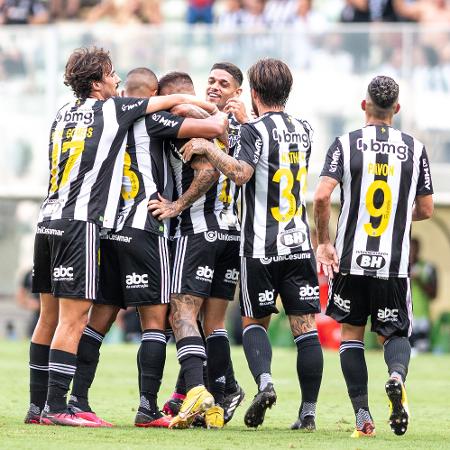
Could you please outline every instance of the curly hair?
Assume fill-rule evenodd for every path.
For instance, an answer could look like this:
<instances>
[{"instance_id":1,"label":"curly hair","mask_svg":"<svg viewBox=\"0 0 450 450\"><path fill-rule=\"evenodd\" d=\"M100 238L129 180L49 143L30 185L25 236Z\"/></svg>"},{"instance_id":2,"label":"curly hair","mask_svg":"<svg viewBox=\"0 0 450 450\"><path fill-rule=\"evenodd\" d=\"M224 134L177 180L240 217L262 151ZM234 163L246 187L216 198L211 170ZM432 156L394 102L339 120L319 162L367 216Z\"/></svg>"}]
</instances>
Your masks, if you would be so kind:
<instances>
[{"instance_id":1,"label":"curly hair","mask_svg":"<svg viewBox=\"0 0 450 450\"><path fill-rule=\"evenodd\" d=\"M372 80L368 86L368 93L371 99L376 106L382 109L389 109L395 104L398 99L399 93L399 87L397 83L391 78L387 76L376 76Z\"/></svg>"},{"instance_id":2,"label":"curly hair","mask_svg":"<svg viewBox=\"0 0 450 450\"><path fill-rule=\"evenodd\" d=\"M273 107L285 106L291 90L293 82L293 78L289 67L283 62L279 60L270 58L266 58L258 61L248 69L248 75L250 87L257 93L260 99L266 106Z\"/></svg>"},{"instance_id":3,"label":"curly hair","mask_svg":"<svg viewBox=\"0 0 450 450\"><path fill-rule=\"evenodd\" d=\"M89 48L79 48L73 51L68 60L65 69L64 80L64 84L71 87L77 98L82 99L88 98L92 90L92 83L101 81L105 75L110 74L113 68L109 53L102 48L98 48L94 46Z\"/></svg>"}]
</instances>

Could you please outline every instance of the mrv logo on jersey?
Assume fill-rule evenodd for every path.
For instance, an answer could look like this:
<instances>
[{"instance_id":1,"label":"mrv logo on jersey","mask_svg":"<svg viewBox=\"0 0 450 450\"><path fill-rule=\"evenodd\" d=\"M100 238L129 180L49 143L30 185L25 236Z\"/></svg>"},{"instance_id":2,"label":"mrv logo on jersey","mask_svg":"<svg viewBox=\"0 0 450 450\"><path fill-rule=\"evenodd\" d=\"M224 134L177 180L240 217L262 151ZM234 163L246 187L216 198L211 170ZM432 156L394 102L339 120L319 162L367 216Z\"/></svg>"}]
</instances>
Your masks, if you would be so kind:
<instances>
[{"instance_id":1,"label":"mrv logo on jersey","mask_svg":"<svg viewBox=\"0 0 450 450\"><path fill-rule=\"evenodd\" d=\"M363 269L368 270L378 270L383 268L386 264L386 259L382 255L378 254L364 253L360 253L356 259L357 265Z\"/></svg>"},{"instance_id":2,"label":"mrv logo on jersey","mask_svg":"<svg viewBox=\"0 0 450 450\"><path fill-rule=\"evenodd\" d=\"M408 160L408 147L404 144L385 141L378 141L374 139L369 140L371 141L367 145L361 137L357 141L357 149L361 151L372 151L372 152L390 155L394 155L402 162Z\"/></svg>"},{"instance_id":3,"label":"mrv logo on jersey","mask_svg":"<svg viewBox=\"0 0 450 450\"><path fill-rule=\"evenodd\" d=\"M80 124L87 126L94 124L94 112L91 108L87 109L83 109L79 109L74 111L65 111L63 115L61 112L58 112L56 119L57 122L63 121L63 122Z\"/></svg>"},{"instance_id":4,"label":"mrv logo on jersey","mask_svg":"<svg viewBox=\"0 0 450 450\"><path fill-rule=\"evenodd\" d=\"M389 322L394 322L398 321L398 309L393 309L386 308L382 309L378 309L377 315L377 319L382 322L386 322L391 321Z\"/></svg>"},{"instance_id":5,"label":"mrv logo on jersey","mask_svg":"<svg viewBox=\"0 0 450 450\"><path fill-rule=\"evenodd\" d=\"M265 291L258 294L258 299L259 303L261 306L270 305L274 303L274 290L268 290L266 289Z\"/></svg>"},{"instance_id":6,"label":"mrv logo on jersey","mask_svg":"<svg viewBox=\"0 0 450 450\"><path fill-rule=\"evenodd\" d=\"M63 267L61 264L59 267L55 267L53 270L53 277L55 281L73 281L73 267Z\"/></svg>"},{"instance_id":7,"label":"mrv logo on jersey","mask_svg":"<svg viewBox=\"0 0 450 450\"><path fill-rule=\"evenodd\" d=\"M278 238L281 244L287 247L292 248L300 247L306 240L307 236L305 232L298 229L294 229L286 231L279 234Z\"/></svg>"},{"instance_id":8,"label":"mrv logo on jersey","mask_svg":"<svg viewBox=\"0 0 450 450\"><path fill-rule=\"evenodd\" d=\"M147 288L148 286L148 274L144 273L145 274L138 274L134 272L131 274L126 275L126 287L127 289L138 288Z\"/></svg>"},{"instance_id":9,"label":"mrv logo on jersey","mask_svg":"<svg viewBox=\"0 0 450 450\"><path fill-rule=\"evenodd\" d=\"M214 269L212 269L207 265L205 266L199 266L196 272L196 279L199 280L211 283L213 278L214 273Z\"/></svg>"}]
</instances>

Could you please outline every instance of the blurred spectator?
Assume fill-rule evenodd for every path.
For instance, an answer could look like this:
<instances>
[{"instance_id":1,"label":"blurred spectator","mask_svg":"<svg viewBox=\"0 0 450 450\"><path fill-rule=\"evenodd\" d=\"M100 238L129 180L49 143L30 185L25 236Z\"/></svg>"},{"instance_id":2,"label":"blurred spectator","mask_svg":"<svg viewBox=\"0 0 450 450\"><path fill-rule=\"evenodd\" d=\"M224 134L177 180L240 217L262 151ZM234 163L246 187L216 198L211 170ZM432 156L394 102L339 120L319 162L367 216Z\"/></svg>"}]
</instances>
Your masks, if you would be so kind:
<instances>
[{"instance_id":1,"label":"blurred spectator","mask_svg":"<svg viewBox=\"0 0 450 450\"><path fill-rule=\"evenodd\" d=\"M374 22L379 21L394 22L400 19L399 18L393 4L395 0L346 0L344 8L341 14L341 18L342 22Z\"/></svg>"},{"instance_id":2,"label":"blurred spectator","mask_svg":"<svg viewBox=\"0 0 450 450\"><path fill-rule=\"evenodd\" d=\"M413 306L413 327L410 339L411 345L416 352L424 352L430 350L430 334L431 330L430 309L430 302L437 296L437 284L438 286L436 267L420 258L420 242L417 238L412 238L410 252L410 265L411 287Z\"/></svg>"},{"instance_id":3,"label":"blurred spectator","mask_svg":"<svg viewBox=\"0 0 450 450\"><path fill-rule=\"evenodd\" d=\"M80 18L82 15L82 11L86 10L87 8L91 8L99 4L101 0L49 0L50 8L50 12L52 20L63 20L67 19Z\"/></svg>"},{"instance_id":4,"label":"blurred spectator","mask_svg":"<svg viewBox=\"0 0 450 450\"><path fill-rule=\"evenodd\" d=\"M273 25L277 25L291 23L293 18L296 14L298 7L298 0L268 0L265 6L264 13L266 17L268 22Z\"/></svg>"},{"instance_id":5,"label":"blurred spectator","mask_svg":"<svg viewBox=\"0 0 450 450\"><path fill-rule=\"evenodd\" d=\"M313 9L313 0L297 0L295 3L296 9L295 7L294 13L288 22L293 24L295 28L309 28L313 30L323 30L327 22L325 18L322 14L317 11Z\"/></svg>"},{"instance_id":6,"label":"blurred spectator","mask_svg":"<svg viewBox=\"0 0 450 450\"><path fill-rule=\"evenodd\" d=\"M417 0L413 2L406 0L393 0L397 13L403 17L410 20L425 23L450 23L450 3L446 0Z\"/></svg>"},{"instance_id":7,"label":"blurred spectator","mask_svg":"<svg viewBox=\"0 0 450 450\"><path fill-rule=\"evenodd\" d=\"M214 20L213 11L213 6L214 0L188 0L187 23L191 24L202 23L208 24L212 24Z\"/></svg>"},{"instance_id":8,"label":"blurred spectator","mask_svg":"<svg viewBox=\"0 0 450 450\"><path fill-rule=\"evenodd\" d=\"M264 29L269 25L269 21L265 13L266 0L243 0L243 6L242 23L244 27L248 27L254 29Z\"/></svg>"},{"instance_id":9,"label":"blurred spectator","mask_svg":"<svg viewBox=\"0 0 450 450\"><path fill-rule=\"evenodd\" d=\"M40 301L39 294L34 294L31 292L32 286L32 271L30 270L25 274L19 287L16 293L16 300L18 305L23 308L27 310L32 312L27 328L27 336L30 337L32 336L34 329L39 318L40 306Z\"/></svg>"},{"instance_id":10,"label":"blurred spectator","mask_svg":"<svg viewBox=\"0 0 450 450\"><path fill-rule=\"evenodd\" d=\"M0 0L0 24L12 25L33 24L41 24L48 23L49 19L49 15L47 7L42 1L34 0Z\"/></svg>"},{"instance_id":11,"label":"blurred spectator","mask_svg":"<svg viewBox=\"0 0 450 450\"><path fill-rule=\"evenodd\" d=\"M223 13L217 18L217 22L219 26L225 30L238 26L242 24L243 4L243 0L227 0L225 3L225 9Z\"/></svg>"},{"instance_id":12,"label":"blurred spectator","mask_svg":"<svg viewBox=\"0 0 450 450\"><path fill-rule=\"evenodd\" d=\"M160 4L160 0L102 0L99 4L91 9L87 16L87 20L91 22L107 19L119 24L147 23L152 24L159 24L162 20Z\"/></svg>"}]
</instances>

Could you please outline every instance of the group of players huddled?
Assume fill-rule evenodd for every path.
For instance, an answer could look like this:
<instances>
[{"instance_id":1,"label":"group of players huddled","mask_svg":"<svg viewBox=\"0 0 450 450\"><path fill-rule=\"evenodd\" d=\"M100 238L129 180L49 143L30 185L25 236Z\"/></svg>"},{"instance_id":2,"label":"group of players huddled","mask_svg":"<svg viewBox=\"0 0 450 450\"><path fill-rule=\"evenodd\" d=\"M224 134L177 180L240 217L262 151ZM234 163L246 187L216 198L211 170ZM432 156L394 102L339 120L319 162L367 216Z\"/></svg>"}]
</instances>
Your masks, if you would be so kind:
<instances>
[{"instance_id":1,"label":"group of players huddled","mask_svg":"<svg viewBox=\"0 0 450 450\"><path fill-rule=\"evenodd\" d=\"M270 58L257 61L248 71L253 119L240 99L243 74L232 62L215 63L209 73L205 101L196 98L193 83L187 72L171 72L159 79L147 67L130 70L121 96L118 91L120 80L106 51L95 47L73 51L65 67L65 84L72 88L76 98L59 109L51 128L49 148L50 176L48 194L40 210L34 248L33 291L41 295L41 313L30 344L30 404L25 423L94 427L112 426L92 411L87 396L98 366L101 343L121 308L137 307L143 333L137 357L140 401L134 424L139 427L223 428L245 397L235 377L225 323L226 310L239 282L244 352L258 389L245 414L245 425L256 428L263 423L266 410L274 405L277 398L271 375L272 350L267 333L271 315L278 312L276 302L280 296L298 350L297 370L302 399L293 429L315 430L316 407L323 371L323 357L314 318L320 310L317 269L329 277L331 287L327 313L342 323L341 365L357 420L353 437L375 436L375 426L369 410L363 336L368 316L382 343L389 376L385 389L391 404L390 423L395 434L405 434L409 416L404 385L410 356L411 302L408 274L410 221L430 218L433 208L431 175L425 148L417 139L391 127L394 114L399 111L397 83L387 76L373 78L361 105L365 113L365 127L337 138L328 151L314 201L314 213L319 243L315 256L310 242L305 195L312 134L311 125L284 112L294 79L286 63ZM157 401L166 359L166 342L174 334L180 370L174 393L160 412ZM329 238L330 195L338 183L341 188L341 209L335 246Z\"/></svg>"}]
</instances>

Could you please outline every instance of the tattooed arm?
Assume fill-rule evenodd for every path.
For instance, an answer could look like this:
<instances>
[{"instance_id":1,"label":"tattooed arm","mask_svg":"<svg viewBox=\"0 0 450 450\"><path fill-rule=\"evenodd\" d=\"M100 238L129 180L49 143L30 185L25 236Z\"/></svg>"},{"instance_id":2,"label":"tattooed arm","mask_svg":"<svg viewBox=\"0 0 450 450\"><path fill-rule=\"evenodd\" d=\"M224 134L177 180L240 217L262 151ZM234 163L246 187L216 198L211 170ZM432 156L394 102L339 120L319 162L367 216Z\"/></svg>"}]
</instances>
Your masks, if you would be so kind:
<instances>
[{"instance_id":1,"label":"tattooed arm","mask_svg":"<svg viewBox=\"0 0 450 450\"><path fill-rule=\"evenodd\" d=\"M180 150L183 154L184 160L189 161L194 154L206 156L213 166L238 185L246 184L254 174L254 168L245 162L236 159L217 148L217 146L210 142L203 139L192 139Z\"/></svg>"},{"instance_id":2,"label":"tattooed arm","mask_svg":"<svg viewBox=\"0 0 450 450\"><path fill-rule=\"evenodd\" d=\"M198 199L206 193L217 181L220 175L218 172L205 157L198 156L192 161L191 166L195 172L192 182L188 189L175 201L169 201L158 194L159 199L150 200L148 204L148 210L159 220L176 217L183 211L192 205Z\"/></svg>"}]
</instances>

